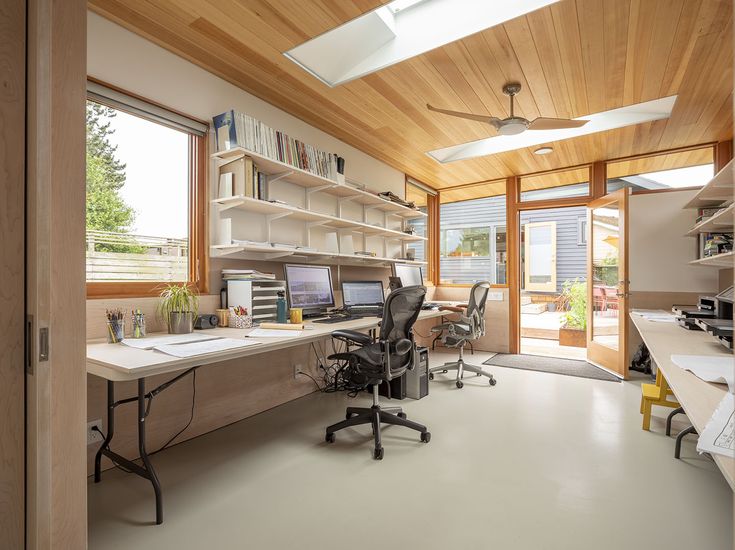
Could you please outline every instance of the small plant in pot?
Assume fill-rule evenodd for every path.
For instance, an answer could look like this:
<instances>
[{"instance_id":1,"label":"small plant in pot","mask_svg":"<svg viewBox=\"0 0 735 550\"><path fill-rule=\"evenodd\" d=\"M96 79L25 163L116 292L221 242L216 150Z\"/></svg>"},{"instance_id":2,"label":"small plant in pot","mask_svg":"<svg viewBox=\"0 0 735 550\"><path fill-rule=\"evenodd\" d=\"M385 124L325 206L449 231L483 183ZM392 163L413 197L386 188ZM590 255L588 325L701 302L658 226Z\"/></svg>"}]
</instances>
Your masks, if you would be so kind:
<instances>
[{"instance_id":1,"label":"small plant in pot","mask_svg":"<svg viewBox=\"0 0 735 550\"><path fill-rule=\"evenodd\" d=\"M188 285L170 284L165 286L160 295L160 300L158 306L158 311L161 318L166 322L169 334L186 334L193 331L194 320L198 312L198 297L195 291Z\"/></svg>"},{"instance_id":2,"label":"small plant in pot","mask_svg":"<svg viewBox=\"0 0 735 550\"><path fill-rule=\"evenodd\" d=\"M575 279L574 281L567 280L563 284L563 291L559 301L563 302L567 310L563 317L564 321L562 326L559 331L559 344L563 346L586 347L587 297L586 282Z\"/></svg>"}]
</instances>

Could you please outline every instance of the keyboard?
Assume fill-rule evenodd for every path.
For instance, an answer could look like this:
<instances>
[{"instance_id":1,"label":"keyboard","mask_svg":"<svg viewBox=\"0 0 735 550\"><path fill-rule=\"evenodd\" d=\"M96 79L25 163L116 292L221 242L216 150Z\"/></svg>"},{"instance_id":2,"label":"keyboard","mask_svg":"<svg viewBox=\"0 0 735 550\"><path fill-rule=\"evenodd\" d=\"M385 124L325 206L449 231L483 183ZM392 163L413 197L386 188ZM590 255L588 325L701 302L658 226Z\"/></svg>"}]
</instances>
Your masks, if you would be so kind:
<instances>
[{"instance_id":1,"label":"keyboard","mask_svg":"<svg viewBox=\"0 0 735 550\"><path fill-rule=\"evenodd\" d=\"M422 306L422 310L438 309L442 304L429 302L425 302Z\"/></svg>"}]
</instances>

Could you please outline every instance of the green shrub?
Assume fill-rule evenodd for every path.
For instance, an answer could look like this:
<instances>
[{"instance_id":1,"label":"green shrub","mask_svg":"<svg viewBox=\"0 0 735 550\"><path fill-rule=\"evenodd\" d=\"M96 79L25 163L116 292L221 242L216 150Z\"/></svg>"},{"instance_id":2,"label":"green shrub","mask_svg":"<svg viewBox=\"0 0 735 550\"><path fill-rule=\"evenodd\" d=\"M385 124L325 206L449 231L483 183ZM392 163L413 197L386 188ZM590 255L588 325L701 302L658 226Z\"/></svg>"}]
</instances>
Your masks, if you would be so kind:
<instances>
[{"instance_id":1,"label":"green shrub","mask_svg":"<svg viewBox=\"0 0 735 550\"><path fill-rule=\"evenodd\" d=\"M587 295L586 282L575 279L574 281L566 280L562 285L562 296L568 305L568 309L564 316L564 327L567 328L585 330L587 319Z\"/></svg>"}]
</instances>

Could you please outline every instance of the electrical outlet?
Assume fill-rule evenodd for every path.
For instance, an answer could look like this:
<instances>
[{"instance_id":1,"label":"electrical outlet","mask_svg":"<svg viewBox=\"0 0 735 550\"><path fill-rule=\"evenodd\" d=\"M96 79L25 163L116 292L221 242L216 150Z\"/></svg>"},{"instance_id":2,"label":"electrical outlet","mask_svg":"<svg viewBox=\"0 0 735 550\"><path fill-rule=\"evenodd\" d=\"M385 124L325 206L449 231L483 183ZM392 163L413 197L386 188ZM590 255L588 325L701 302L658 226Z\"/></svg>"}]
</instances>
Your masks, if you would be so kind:
<instances>
[{"instance_id":1,"label":"electrical outlet","mask_svg":"<svg viewBox=\"0 0 735 550\"><path fill-rule=\"evenodd\" d=\"M102 419L97 419L87 423L87 445L90 445L96 442L102 442L104 438L100 432L92 429L96 426L100 430L102 430Z\"/></svg>"},{"instance_id":2,"label":"electrical outlet","mask_svg":"<svg viewBox=\"0 0 735 550\"><path fill-rule=\"evenodd\" d=\"M303 368L301 364L294 364L294 378L297 378L299 374L300 374L303 372Z\"/></svg>"}]
</instances>

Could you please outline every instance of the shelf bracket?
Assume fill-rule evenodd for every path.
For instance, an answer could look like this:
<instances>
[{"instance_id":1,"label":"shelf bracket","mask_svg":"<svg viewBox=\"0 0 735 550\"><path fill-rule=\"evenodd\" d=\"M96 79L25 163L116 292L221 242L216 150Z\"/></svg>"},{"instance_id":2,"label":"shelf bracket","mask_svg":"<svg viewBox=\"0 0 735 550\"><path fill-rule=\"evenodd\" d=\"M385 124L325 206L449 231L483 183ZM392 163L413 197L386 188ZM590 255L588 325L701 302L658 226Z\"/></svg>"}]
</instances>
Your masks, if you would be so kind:
<instances>
[{"instance_id":1,"label":"shelf bracket","mask_svg":"<svg viewBox=\"0 0 735 550\"><path fill-rule=\"evenodd\" d=\"M277 181L281 180L290 176L294 174L294 170L290 170L278 173L267 176L267 181L269 185Z\"/></svg>"},{"instance_id":2,"label":"shelf bracket","mask_svg":"<svg viewBox=\"0 0 735 550\"><path fill-rule=\"evenodd\" d=\"M315 193L329 189L336 186L338 184L327 184L318 186L315 187L305 188L305 207L307 210L311 208L311 196Z\"/></svg>"},{"instance_id":3,"label":"shelf bracket","mask_svg":"<svg viewBox=\"0 0 735 550\"><path fill-rule=\"evenodd\" d=\"M296 251L295 249L293 252L289 251L277 252L271 253L267 253L263 255L264 260L272 260L284 257L292 256Z\"/></svg>"},{"instance_id":4,"label":"shelf bracket","mask_svg":"<svg viewBox=\"0 0 735 550\"><path fill-rule=\"evenodd\" d=\"M219 213L238 207L245 201L240 200L236 200L228 200L222 203L218 202L214 203L217 205Z\"/></svg>"},{"instance_id":5,"label":"shelf bracket","mask_svg":"<svg viewBox=\"0 0 735 550\"><path fill-rule=\"evenodd\" d=\"M291 212L283 213L270 214L265 216L266 220L266 242L272 242L272 222L276 220L290 216Z\"/></svg>"}]
</instances>

